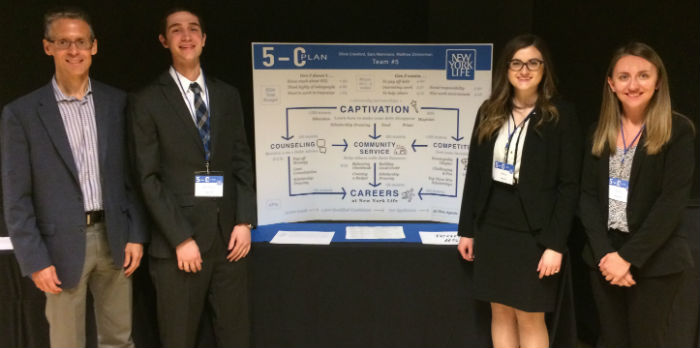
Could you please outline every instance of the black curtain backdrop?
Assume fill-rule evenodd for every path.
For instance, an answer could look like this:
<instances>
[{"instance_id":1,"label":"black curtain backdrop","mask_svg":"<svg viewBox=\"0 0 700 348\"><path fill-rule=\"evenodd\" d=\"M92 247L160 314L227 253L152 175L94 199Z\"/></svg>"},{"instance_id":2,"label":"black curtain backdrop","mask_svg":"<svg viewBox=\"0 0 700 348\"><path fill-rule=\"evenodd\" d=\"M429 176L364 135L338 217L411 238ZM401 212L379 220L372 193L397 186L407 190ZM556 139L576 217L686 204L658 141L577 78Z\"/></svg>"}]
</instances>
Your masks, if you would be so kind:
<instances>
[{"instance_id":1,"label":"black curtain backdrop","mask_svg":"<svg viewBox=\"0 0 700 348\"><path fill-rule=\"evenodd\" d=\"M130 92L146 84L167 68L169 57L157 40L158 24L162 13L177 3L195 7L203 14L207 41L202 61L205 71L239 87L243 100L251 146L253 142L252 83L250 43L256 41L288 42L397 43L493 43L496 57L506 41L517 34L531 31L541 36L549 43L553 56L561 94L576 105L583 128L587 129L597 117L606 67L614 48L632 40L644 41L655 48L664 60L669 74L674 108L690 117L697 126L700 113L700 4L697 0L641 1L623 0L610 1L502 0L497 1L415 0L391 1L379 0L330 1L326 0L283 0L183 1L154 0L146 1L71 1L11 0L0 3L0 18L6 29L0 32L3 48L0 57L0 106L48 82L53 70L52 59L44 55L41 43L43 33L42 16L47 9L60 4L79 5L92 15L98 42L98 53L93 62L92 77ZM692 197L700 196L697 174Z\"/></svg>"},{"instance_id":2,"label":"black curtain backdrop","mask_svg":"<svg viewBox=\"0 0 700 348\"><path fill-rule=\"evenodd\" d=\"M175 2L163 0L135 1L72 1L8 0L0 3L0 22L5 27L0 32L0 41L3 45L0 57L0 106L47 83L53 72L53 61L43 53L41 39L43 34L42 15L49 8L63 3L84 7L92 15L98 42L98 55L93 59L92 77L130 92L146 84L167 68L170 57L157 41L158 25L162 13L172 5L184 3L198 9L203 15L207 40L202 62L204 70L238 87L243 98L249 141L253 147L252 77L250 43L254 41L344 43L493 43L496 58L507 40L520 33L531 32L542 36L549 44L553 55L560 93L575 105L584 131L597 119L606 68L614 48L632 40L644 41L655 48L664 60L669 76L674 109L690 117L699 130L700 102L700 3L696 0L592 0L586 1L518 0L481 1L417 0L390 1L374 0L334 1L324 0L268 1L252 0ZM570 241L579 316L579 335L589 342L596 336L596 325L585 275L577 274L577 264L584 239L579 228L573 232ZM697 155L693 197L696 203L699 196ZM2 224L0 235L6 235Z\"/></svg>"}]
</instances>

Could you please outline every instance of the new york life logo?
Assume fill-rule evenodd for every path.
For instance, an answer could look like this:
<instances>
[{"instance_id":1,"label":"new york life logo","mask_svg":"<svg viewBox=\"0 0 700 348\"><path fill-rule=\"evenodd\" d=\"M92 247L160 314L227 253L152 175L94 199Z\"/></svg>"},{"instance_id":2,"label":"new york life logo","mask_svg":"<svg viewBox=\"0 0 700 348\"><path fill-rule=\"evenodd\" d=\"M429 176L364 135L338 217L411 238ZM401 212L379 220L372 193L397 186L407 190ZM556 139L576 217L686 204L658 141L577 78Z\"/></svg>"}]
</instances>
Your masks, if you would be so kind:
<instances>
[{"instance_id":1,"label":"new york life logo","mask_svg":"<svg viewBox=\"0 0 700 348\"><path fill-rule=\"evenodd\" d=\"M446 49L446 71L448 80L474 80L474 76L476 61L476 49Z\"/></svg>"}]
</instances>

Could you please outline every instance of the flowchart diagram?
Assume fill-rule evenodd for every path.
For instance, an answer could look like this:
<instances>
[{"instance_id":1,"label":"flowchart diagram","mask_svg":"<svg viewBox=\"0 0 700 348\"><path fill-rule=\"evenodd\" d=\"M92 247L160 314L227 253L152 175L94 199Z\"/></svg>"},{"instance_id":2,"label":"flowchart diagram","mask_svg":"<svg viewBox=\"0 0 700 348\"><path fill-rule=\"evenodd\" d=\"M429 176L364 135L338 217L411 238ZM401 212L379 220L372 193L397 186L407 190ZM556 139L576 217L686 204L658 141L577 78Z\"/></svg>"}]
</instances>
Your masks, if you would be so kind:
<instances>
[{"instance_id":1,"label":"flowchart diagram","mask_svg":"<svg viewBox=\"0 0 700 348\"><path fill-rule=\"evenodd\" d=\"M255 134L259 224L316 220L391 220L457 222L466 169L471 130L478 107L488 95L491 83L491 45L340 45L255 43L253 47L255 102ZM460 60L462 69L452 69L451 60ZM458 52L460 57L451 57L450 52Z\"/></svg>"}]
</instances>

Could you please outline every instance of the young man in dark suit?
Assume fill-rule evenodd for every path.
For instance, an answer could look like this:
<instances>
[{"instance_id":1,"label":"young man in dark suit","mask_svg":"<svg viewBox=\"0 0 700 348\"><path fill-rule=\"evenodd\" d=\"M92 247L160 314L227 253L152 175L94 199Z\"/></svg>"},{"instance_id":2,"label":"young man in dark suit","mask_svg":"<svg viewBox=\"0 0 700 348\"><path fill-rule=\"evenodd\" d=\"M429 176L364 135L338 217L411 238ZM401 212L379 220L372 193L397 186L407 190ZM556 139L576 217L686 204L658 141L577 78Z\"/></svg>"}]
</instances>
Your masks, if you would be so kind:
<instances>
[{"instance_id":1,"label":"young man in dark suit","mask_svg":"<svg viewBox=\"0 0 700 348\"><path fill-rule=\"evenodd\" d=\"M85 347L85 313L88 287L94 299L99 346L134 347L131 336L132 310L131 275L139 265L147 236L142 217L142 209L130 181L125 136L125 93L89 78L91 59L97 52L97 43L87 13L77 9L62 9L46 13L43 46L46 54L54 58L55 74L50 83L6 106L2 114L1 134L3 194L6 223L22 273L31 277L37 287L46 293L46 315L50 328L51 347Z\"/></svg>"},{"instance_id":2,"label":"young man in dark suit","mask_svg":"<svg viewBox=\"0 0 700 348\"><path fill-rule=\"evenodd\" d=\"M195 345L201 316L206 302L210 305L216 339L219 346L249 346L249 324L246 256L250 249L251 229L256 220L256 209L251 157L245 134L240 98L236 88L203 73L199 60L206 40L200 16L190 10L174 9L167 13L161 27L160 42L171 54L172 66L152 83L130 97L129 114L133 154L144 198L155 224L149 253L152 278L156 289L159 327L162 345L169 347Z\"/></svg>"}]
</instances>

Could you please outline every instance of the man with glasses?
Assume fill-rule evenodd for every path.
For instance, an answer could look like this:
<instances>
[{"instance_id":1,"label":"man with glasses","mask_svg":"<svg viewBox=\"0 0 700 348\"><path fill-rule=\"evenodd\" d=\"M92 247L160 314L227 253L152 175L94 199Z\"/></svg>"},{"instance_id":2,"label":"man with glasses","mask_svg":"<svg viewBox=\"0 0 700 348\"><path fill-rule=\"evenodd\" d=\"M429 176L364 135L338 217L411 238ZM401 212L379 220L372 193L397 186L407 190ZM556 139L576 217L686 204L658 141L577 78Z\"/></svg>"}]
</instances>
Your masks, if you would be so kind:
<instances>
[{"instance_id":1,"label":"man with glasses","mask_svg":"<svg viewBox=\"0 0 700 348\"><path fill-rule=\"evenodd\" d=\"M97 43L87 14L80 9L64 8L47 13L44 18L44 52L54 59L55 75L47 85L7 105L2 111L1 138L3 199L7 226L22 273L31 277L37 287L46 294L46 316L49 322L51 347L85 347L85 317L87 290L90 289L94 302L99 347L133 347L131 335L132 309L131 276L140 263L144 243L147 238L141 206L132 189L125 142L125 112L126 97L123 92L89 78L92 55L97 54Z\"/></svg>"}]
</instances>

